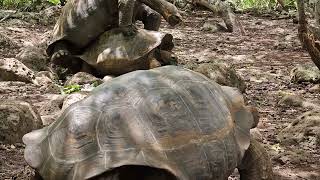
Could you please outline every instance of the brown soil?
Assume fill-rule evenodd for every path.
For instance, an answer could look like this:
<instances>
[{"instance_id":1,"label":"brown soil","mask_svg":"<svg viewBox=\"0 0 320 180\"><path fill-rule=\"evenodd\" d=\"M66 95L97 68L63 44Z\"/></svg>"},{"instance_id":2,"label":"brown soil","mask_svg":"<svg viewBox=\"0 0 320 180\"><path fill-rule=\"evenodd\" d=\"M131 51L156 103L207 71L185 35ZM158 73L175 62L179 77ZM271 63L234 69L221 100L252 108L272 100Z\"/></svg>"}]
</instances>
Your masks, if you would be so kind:
<instances>
[{"instance_id":1,"label":"brown soil","mask_svg":"<svg viewBox=\"0 0 320 180\"><path fill-rule=\"evenodd\" d=\"M310 57L302 48L297 37L297 25L292 23L292 19L272 20L268 18L256 17L248 15L238 15L247 34L218 32L214 33L201 31L201 28L205 21L213 22L222 20L214 17L208 12L199 11L185 16L185 24L173 29L163 22L161 30L173 34L176 46L175 51L179 58L180 64L189 65L221 60L233 65L238 73L244 78L247 85L247 89L245 95L249 103L258 107L261 114L261 118L258 127L262 135L262 141L268 150L272 159L273 168L278 177L275 179L301 179L320 180L320 149L307 148L302 145L280 145L277 137L280 131L286 127L299 116L308 109L300 107L284 107L278 105L279 97L279 91L293 92L314 103L320 104L320 93L312 93L308 90L314 85L308 83L296 84L290 82L290 70L297 65L312 64ZM35 44L45 38L46 32L52 29L52 25L47 26L28 23L17 19L10 19L0 23L0 34L5 35L9 44L0 47L0 58L7 57L13 57L19 52L19 48L31 42ZM29 179L34 172L23 160L23 144L8 145L0 144L0 179ZM0 98L6 98L19 99L31 102L38 108L48 99L44 93L31 85L0 83Z\"/></svg>"}]
</instances>

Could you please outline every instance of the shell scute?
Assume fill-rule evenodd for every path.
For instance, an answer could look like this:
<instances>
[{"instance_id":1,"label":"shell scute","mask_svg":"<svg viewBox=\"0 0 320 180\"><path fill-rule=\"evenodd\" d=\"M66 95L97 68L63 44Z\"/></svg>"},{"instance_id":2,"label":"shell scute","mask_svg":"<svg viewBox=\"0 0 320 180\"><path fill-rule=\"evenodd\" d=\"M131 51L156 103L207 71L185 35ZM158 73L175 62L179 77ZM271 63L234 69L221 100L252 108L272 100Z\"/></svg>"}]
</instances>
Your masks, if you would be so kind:
<instances>
[{"instance_id":1,"label":"shell scute","mask_svg":"<svg viewBox=\"0 0 320 180\"><path fill-rule=\"evenodd\" d=\"M64 161L77 162L82 160L99 150L97 141L96 136L96 123L100 116L100 112L91 107L85 106L82 107L80 106L73 107L69 109L68 113L61 117L58 121L59 123L56 128L49 131L49 143L50 151L54 159Z\"/></svg>"}]
</instances>

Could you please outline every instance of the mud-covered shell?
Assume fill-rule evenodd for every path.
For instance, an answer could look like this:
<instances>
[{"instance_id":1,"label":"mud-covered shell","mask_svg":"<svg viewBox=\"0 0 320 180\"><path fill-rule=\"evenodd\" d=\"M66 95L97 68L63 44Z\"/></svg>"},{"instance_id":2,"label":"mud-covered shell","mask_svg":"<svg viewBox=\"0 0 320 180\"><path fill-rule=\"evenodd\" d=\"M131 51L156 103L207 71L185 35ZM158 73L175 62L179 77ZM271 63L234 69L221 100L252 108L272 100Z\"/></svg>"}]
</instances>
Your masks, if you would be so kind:
<instances>
[{"instance_id":1,"label":"mud-covered shell","mask_svg":"<svg viewBox=\"0 0 320 180\"><path fill-rule=\"evenodd\" d=\"M149 69L149 65L148 60L153 57L153 50L158 47L162 44L166 44L167 48L166 50L171 50L173 47L173 39L172 35L164 33L154 31L150 31L142 29L137 29L129 35L125 34L124 31L129 31L124 28L114 28L113 30L107 31L101 35L100 35L98 39L90 45L80 57L83 60L92 66L101 74L122 74L136 70L143 69Z\"/></svg>"},{"instance_id":2,"label":"mud-covered shell","mask_svg":"<svg viewBox=\"0 0 320 180\"><path fill-rule=\"evenodd\" d=\"M87 179L124 165L138 165L149 166L168 170L179 179L226 179L239 164L250 142L250 136L249 131L253 123L253 116L244 104L243 99L239 92L232 88L218 85L200 74L189 70L174 66L165 66L156 69L132 72L118 77L99 86L91 95L67 108L57 121L45 128L26 134L23 139L26 145L25 154L26 161L40 173L44 179Z\"/></svg>"}]
</instances>

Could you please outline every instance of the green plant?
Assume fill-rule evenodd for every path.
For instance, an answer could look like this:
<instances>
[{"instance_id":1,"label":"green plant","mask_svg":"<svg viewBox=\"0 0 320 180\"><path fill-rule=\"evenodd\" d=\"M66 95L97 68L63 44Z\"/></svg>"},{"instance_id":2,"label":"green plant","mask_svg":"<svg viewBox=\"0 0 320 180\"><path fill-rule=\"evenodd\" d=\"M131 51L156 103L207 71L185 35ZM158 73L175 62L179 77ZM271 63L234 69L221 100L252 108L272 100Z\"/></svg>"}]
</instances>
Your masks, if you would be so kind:
<instances>
[{"instance_id":1,"label":"green plant","mask_svg":"<svg viewBox=\"0 0 320 180\"><path fill-rule=\"evenodd\" d=\"M100 84L102 84L97 81L93 82L91 85L94 87L96 87L100 85Z\"/></svg>"},{"instance_id":2,"label":"green plant","mask_svg":"<svg viewBox=\"0 0 320 180\"><path fill-rule=\"evenodd\" d=\"M70 94L74 92L78 92L81 91L81 86L77 84L73 84L75 85L71 85L65 86L63 87L62 94Z\"/></svg>"},{"instance_id":3,"label":"green plant","mask_svg":"<svg viewBox=\"0 0 320 180\"><path fill-rule=\"evenodd\" d=\"M60 2L65 2L65 0L48 0L44 1L38 0L0 0L0 8L11 9L34 7L39 5L44 4L49 2L50 4L55 5L62 3Z\"/></svg>"},{"instance_id":4,"label":"green plant","mask_svg":"<svg viewBox=\"0 0 320 180\"><path fill-rule=\"evenodd\" d=\"M260 10L265 9L272 9L276 7L276 4L280 1L276 0L234 0L236 7L237 8L242 10L249 9L256 9ZM292 9L296 9L296 0L283 0L285 7Z\"/></svg>"},{"instance_id":5,"label":"green plant","mask_svg":"<svg viewBox=\"0 0 320 180\"><path fill-rule=\"evenodd\" d=\"M55 5L60 4L60 0L46 0L49 2Z\"/></svg>"},{"instance_id":6,"label":"green plant","mask_svg":"<svg viewBox=\"0 0 320 180\"><path fill-rule=\"evenodd\" d=\"M19 8L27 6L30 6L33 2L33 0L0 0L0 6L6 8Z\"/></svg>"}]
</instances>

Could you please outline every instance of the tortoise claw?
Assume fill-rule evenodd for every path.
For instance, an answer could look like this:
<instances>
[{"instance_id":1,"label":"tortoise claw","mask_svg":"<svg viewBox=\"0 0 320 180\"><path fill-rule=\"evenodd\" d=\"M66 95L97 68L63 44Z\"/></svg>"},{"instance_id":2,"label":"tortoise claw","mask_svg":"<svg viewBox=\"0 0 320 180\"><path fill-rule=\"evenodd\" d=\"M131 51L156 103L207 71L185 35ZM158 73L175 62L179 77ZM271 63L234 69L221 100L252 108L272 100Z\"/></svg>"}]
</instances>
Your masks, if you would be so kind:
<instances>
[{"instance_id":1,"label":"tortoise claw","mask_svg":"<svg viewBox=\"0 0 320 180\"><path fill-rule=\"evenodd\" d=\"M62 65L67 64L66 60L67 62L70 58L70 54L68 50L60 50L58 51L57 51L52 55L51 60L52 63L58 65Z\"/></svg>"}]
</instances>

